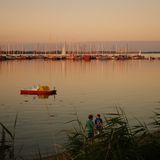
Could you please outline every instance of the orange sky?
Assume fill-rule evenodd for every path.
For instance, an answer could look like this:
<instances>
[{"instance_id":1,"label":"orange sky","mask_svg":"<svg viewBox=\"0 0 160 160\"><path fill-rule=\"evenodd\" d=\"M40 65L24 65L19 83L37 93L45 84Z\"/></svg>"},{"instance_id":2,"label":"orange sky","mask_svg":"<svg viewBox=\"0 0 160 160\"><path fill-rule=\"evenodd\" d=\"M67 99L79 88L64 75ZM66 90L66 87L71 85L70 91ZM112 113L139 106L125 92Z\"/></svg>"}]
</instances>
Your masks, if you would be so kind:
<instances>
[{"instance_id":1,"label":"orange sky","mask_svg":"<svg viewBox=\"0 0 160 160\"><path fill-rule=\"evenodd\" d=\"M160 23L159 19L160 11L160 0L91 0L0 0L0 19L1 23L0 28L0 43L11 42L43 42L68 41L122 41L120 40L126 41L143 40L152 41L156 41L160 40Z\"/></svg>"}]
</instances>

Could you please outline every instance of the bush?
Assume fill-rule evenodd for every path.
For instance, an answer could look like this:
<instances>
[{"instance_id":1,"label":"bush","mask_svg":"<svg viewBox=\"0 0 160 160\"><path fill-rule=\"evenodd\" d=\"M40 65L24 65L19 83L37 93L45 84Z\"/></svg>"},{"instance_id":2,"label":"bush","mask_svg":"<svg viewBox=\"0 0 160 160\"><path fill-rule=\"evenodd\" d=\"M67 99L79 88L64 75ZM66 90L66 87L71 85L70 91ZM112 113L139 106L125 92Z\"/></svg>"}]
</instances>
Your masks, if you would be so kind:
<instances>
[{"instance_id":1,"label":"bush","mask_svg":"<svg viewBox=\"0 0 160 160\"><path fill-rule=\"evenodd\" d=\"M88 140L85 134L83 127L81 123L77 117L77 121L79 125L79 129L75 129L68 134L68 142L66 145L66 149L68 153L69 153L73 160L130 160L158 160L160 156L160 136L159 127L160 121L159 114L155 112L154 122L147 125L151 125L152 130L149 130L146 124L142 124L142 123L138 121L138 125L134 126L130 126L123 110L118 108L114 114L113 113L105 114L104 117L105 121L103 125L103 129L101 133L95 136L92 144L88 143ZM154 127L157 130L153 130Z\"/></svg>"}]
</instances>

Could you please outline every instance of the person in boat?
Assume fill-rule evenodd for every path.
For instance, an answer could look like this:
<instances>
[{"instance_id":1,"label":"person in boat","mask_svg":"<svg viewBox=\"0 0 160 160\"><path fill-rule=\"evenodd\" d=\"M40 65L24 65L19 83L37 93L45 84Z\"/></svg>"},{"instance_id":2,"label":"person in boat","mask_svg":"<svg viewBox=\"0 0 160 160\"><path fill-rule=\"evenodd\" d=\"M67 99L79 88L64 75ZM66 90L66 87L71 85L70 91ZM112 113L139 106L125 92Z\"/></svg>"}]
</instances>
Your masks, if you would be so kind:
<instances>
[{"instance_id":1,"label":"person in boat","mask_svg":"<svg viewBox=\"0 0 160 160\"><path fill-rule=\"evenodd\" d=\"M103 121L100 114L97 114L97 116L95 120L95 128L98 135L102 130L103 126Z\"/></svg>"},{"instance_id":2,"label":"person in boat","mask_svg":"<svg viewBox=\"0 0 160 160\"><path fill-rule=\"evenodd\" d=\"M88 120L86 121L85 130L87 130L88 138L89 142L92 143L93 142L94 132L94 128L93 115L91 114L88 115Z\"/></svg>"}]
</instances>

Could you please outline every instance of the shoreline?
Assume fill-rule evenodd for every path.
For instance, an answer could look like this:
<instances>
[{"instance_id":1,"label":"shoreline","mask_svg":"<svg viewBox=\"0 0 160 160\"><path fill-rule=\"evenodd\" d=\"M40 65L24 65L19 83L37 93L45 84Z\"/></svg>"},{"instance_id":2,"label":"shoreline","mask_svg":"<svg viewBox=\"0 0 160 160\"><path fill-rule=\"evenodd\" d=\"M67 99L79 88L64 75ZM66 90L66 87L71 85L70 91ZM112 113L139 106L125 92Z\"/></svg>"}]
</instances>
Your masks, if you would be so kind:
<instances>
[{"instance_id":1,"label":"shoreline","mask_svg":"<svg viewBox=\"0 0 160 160\"><path fill-rule=\"evenodd\" d=\"M51 52L51 53L37 52L39 53L29 52L25 52L21 53L17 52L8 52L10 53L5 52L1 52L0 57L0 61L13 60L30 60L34 59L51 60L83 60L87 61L94 60L160 60L160 53L145 53L147 54L141 53L100 53L102 52L94 53L90 52L78 53L72 53L72 52L64 54L59 53L57 54Z\"/></svg>"}]
</instances>

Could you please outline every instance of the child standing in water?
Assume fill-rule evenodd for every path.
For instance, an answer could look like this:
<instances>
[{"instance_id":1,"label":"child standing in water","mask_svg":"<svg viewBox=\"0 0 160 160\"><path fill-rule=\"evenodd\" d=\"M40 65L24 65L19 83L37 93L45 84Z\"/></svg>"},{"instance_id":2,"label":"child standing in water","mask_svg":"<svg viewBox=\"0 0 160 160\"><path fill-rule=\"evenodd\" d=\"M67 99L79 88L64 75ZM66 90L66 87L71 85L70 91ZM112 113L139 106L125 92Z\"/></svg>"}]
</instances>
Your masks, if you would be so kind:
<instances>
[{"instance_id":1,"label":"child standing in water","mask_svg":"<svg viewBox=\"0 0 160 160\"><path fill-rule=\"evenodd\" d=\"M102 119L100 115L101 114L97 114L97 116L95 120L95 127L97 131L97 135L98 134L102 131L103 123Z\"/></svg>"},{"instance_id":2,"label":"child standing in water","mask_svg":"<svg viewBox=\"0 0 160 160\"><path fill-rule=\"evenodd\" d=\"M92 143L94 135L94 128L93 115L91 114L88 115L88 120L86 122L85 128L87 131L88 136L88 140Z\"/></svg>"}]
</instances>

